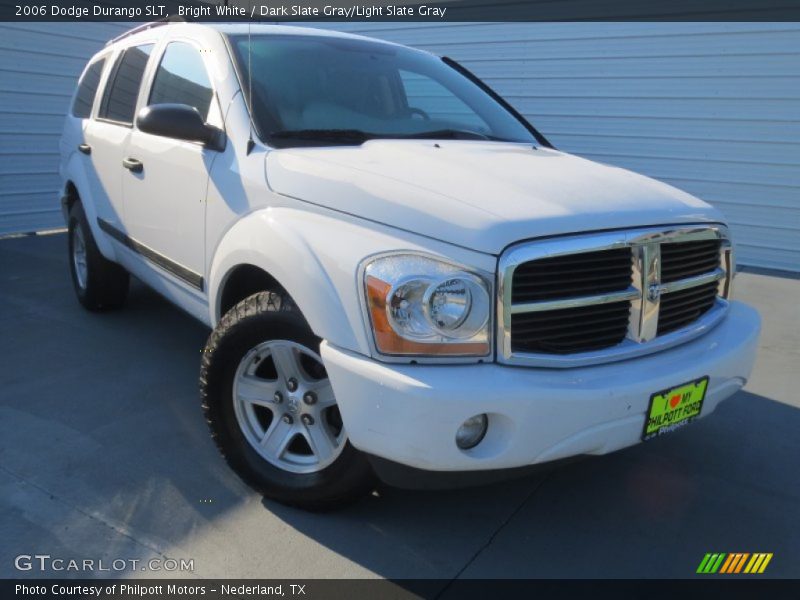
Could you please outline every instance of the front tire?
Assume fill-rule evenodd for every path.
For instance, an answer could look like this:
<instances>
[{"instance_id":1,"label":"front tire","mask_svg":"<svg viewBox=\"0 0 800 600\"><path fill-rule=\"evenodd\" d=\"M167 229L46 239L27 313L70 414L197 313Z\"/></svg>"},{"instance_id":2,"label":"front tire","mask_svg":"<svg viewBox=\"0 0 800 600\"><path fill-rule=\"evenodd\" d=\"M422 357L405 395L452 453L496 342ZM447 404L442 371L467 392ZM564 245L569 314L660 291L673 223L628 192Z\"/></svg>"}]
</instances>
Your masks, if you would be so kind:
<instances>
[{"instance_id":1,"label":"front tire","mask_svg":"<svg viewBox=\"0 0 800 600\"><path fill-rule=\"evenodd\" d=\"M118 308L124 305L128 293L130 276L127 271L119 265L105 258L98 249L80 202L76 202L70 209L68 224L68 244L70 273L76 296L83 307L91 311L99 311Z\"/></svg>"},{"instance_id":2,"label":"front tire","mask_svg":"<svg viewBox=\"0 0 800 600\"><path fill-rule=\"evenodd\" d=\"M372 471L365 457L348 442L330 382L319 355L319 341L287 296L272 292L259 292L240 302L225 315L209 338L203 355L200 382L204 413L218 448L230 466L245 482L268 498L310 510L327 510L352 502L372 490L374 482Z\"/></svg>"}]
</instances>

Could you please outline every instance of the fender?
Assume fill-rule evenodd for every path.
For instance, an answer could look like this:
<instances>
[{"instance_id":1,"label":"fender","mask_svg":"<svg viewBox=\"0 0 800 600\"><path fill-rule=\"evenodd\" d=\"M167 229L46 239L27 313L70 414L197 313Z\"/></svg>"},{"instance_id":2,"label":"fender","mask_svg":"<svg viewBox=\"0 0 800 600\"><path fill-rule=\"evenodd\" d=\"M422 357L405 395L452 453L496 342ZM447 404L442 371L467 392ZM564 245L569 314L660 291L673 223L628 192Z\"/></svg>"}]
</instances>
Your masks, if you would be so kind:
<instances>
[{"instance_id":1,"label":"fender","mask_svg":"<svg viewBox=\"0 0 800 600\"><path fill-rule=\"evenodd\" d=\"M338 220L296 209L281 207L270 207L255 211L240 219L225 235L218 245L209 270L208 285L209 315L212 327L219 321L222 292L228 275L237 267L244 264L253 265L267 272L279 282L293 299L316 335L340 346L359 352L368 352L369 347L357 297L355 269L359 259L354 258L347 271L343 270L343 265L330 265L332 255L325 256L308 241L315 238L331 245L331 232L336 231L337 240L345 224Z\"/></svg>"},{"instance_id":2,"label":"fender","mask_svg":"<svg viewBox=\"0 0 800 600\"><path fill-rule=\"evenodd\" d=\"M227 277L237 266L248 264L261 268L278 281L291 296L316 334L333 345L366 355L370 354L370 336L362 308L362 289L358 277L359 265L368 257L388 252L419 252L491 273L496 269L496 257L469 250L347 215L295 201L295 206L274 206L256 210L243 217L227 231L218 245L209 267L208 290L210 324L214 327L220 317L221 294Z\"/></svg>"},{"instance_id":3,"label":"fender","mask_svg":"<svg viewBox=\"0 0 800 600\"><path fill-rule=\"evenodd\" d=\"M91 187L86 180L85 170L80 163L79 153L72 151L65 166L62 170L62 195L66 193L66 183L70 180L77 190L89 226L100 253L109 260L117 262L114 248L106 234L100 230L97 220L96 206L90 191ZM68 216L65 212L65 224L68 224Z\"/></svg>"}]
</instances>

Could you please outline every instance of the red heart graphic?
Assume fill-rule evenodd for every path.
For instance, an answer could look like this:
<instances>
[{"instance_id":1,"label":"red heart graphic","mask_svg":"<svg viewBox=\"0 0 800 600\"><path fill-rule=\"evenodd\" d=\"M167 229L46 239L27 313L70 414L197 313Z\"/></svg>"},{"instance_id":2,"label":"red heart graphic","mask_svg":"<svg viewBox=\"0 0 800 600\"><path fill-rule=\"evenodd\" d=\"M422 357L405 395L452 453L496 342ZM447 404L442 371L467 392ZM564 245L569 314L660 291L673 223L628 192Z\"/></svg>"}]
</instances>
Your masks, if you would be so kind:
<instances>
[{"instance_id":1,"label":"red heart graphic","mask_svg":"<svg viewBox=\"0 0 800 600\"><path fill-rule=\"evenodd\" d=\"M680 403L681 397L680 395L674 395L669 401L670 407L674 409L679 403Z\"/></svg>"}]
</instances>

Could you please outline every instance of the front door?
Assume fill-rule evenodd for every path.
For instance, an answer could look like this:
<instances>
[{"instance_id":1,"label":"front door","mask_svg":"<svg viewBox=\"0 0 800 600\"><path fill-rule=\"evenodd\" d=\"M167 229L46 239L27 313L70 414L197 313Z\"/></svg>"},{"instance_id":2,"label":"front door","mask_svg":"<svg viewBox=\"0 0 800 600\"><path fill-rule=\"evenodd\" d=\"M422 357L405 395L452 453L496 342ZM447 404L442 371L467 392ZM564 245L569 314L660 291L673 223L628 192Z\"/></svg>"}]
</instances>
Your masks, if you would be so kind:
<instances>
[{"instance_id":1,"label":"front door","mask_svg":"<svg viewBox=\"0 0 800 600\"><path fill-rule=\"evenodd\" d=\"M127 231L140 252L170 276L192 287L202 290L205 259L205 217L206 195L211 165L217 153L199 144L145 133L134 128L124 155L128 171L123 177L123 190ZM222 123L204 62L198 49L188 42L176 41L167 44L155 73L146 104L178 103L194 106L207 121Z\"/></svg>"}]
</instances>

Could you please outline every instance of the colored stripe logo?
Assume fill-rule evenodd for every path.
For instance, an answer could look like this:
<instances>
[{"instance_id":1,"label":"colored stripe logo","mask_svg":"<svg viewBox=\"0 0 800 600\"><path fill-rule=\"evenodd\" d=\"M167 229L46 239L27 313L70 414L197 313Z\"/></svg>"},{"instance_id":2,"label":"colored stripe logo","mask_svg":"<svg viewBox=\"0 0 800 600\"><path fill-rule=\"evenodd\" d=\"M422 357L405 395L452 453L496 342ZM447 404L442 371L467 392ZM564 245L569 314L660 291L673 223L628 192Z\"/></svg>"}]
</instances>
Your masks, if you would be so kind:
<instances>
[{"instance_id":1,"label":"colored stripe logo","mask_svg":"<svg viewBox=\"0 0 800 600\"><path fill-rule=\"evenodd\" d=\"M757 574L764 573L767 566L773 557L773 553L706 553L697 569L696 573L701 574Z\"/></svg>"}]
</instances>

